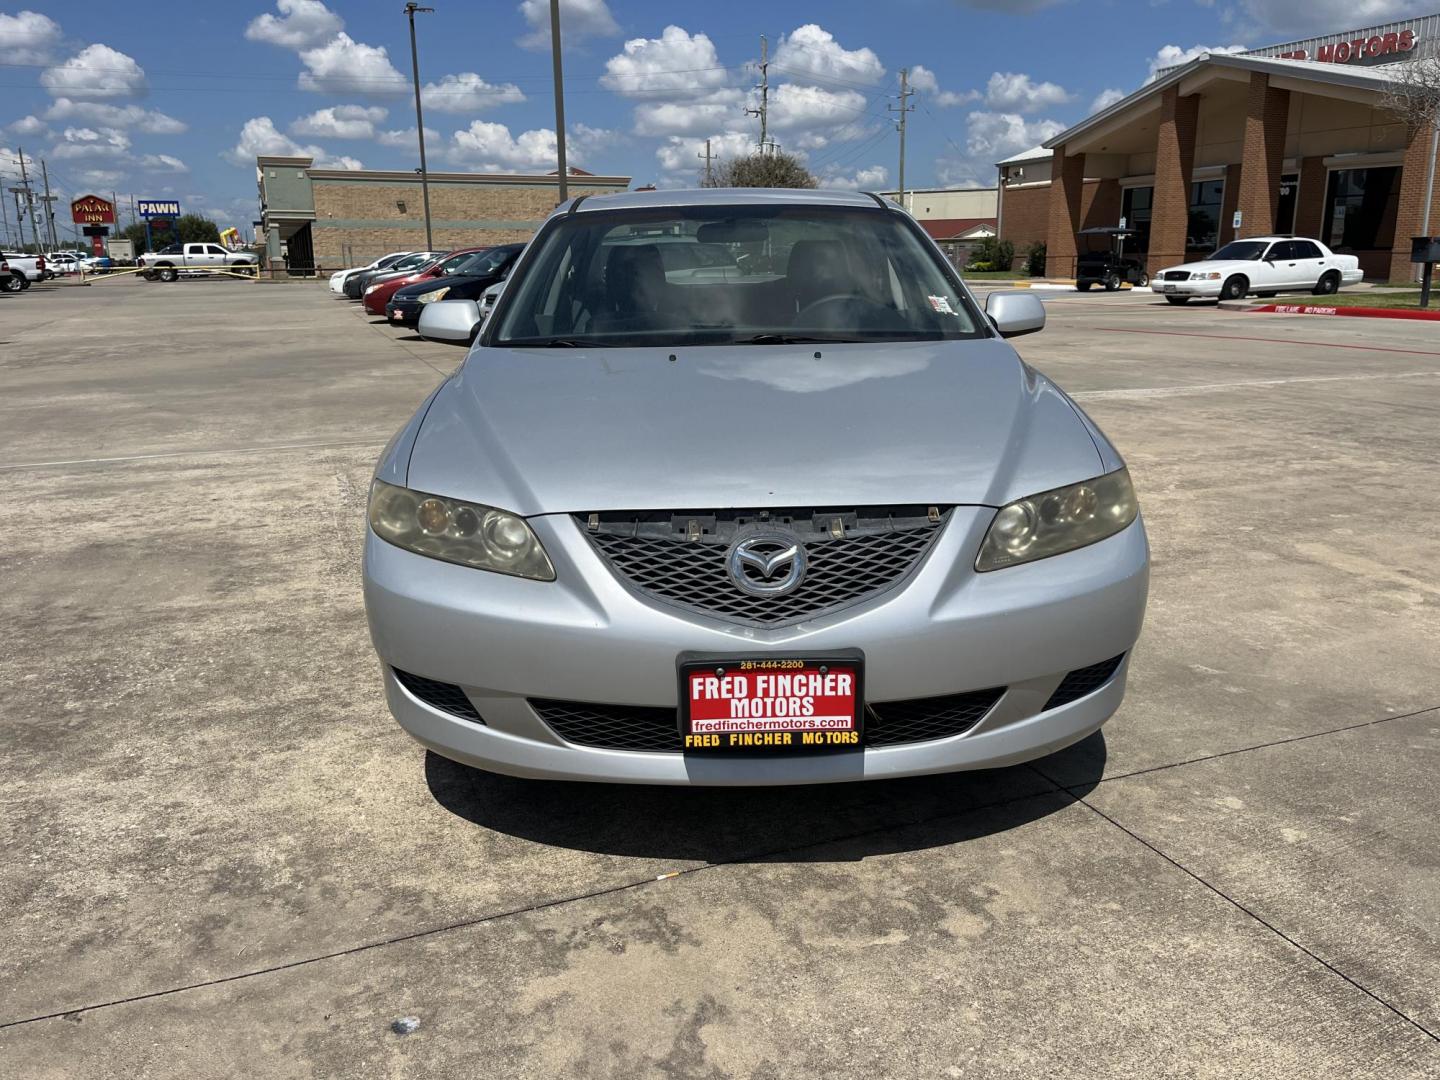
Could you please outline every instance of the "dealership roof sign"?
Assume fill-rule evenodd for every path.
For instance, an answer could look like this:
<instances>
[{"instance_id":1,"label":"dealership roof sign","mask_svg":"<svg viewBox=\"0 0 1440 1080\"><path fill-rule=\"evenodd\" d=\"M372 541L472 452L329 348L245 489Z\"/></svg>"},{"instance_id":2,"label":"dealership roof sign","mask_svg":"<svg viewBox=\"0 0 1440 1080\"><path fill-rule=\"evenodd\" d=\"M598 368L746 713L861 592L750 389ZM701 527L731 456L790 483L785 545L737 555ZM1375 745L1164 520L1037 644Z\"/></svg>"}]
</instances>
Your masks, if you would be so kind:
<instances>
[{"instance_id":1,"label":"dealership roof sign","mask_svg":"<svg viewBox=\"0 0 1440 1080\"><path fill-rule=\"evenodd\" d=\"M171 218L180 216L180 205L178 200L147 200L137 200L136 207L139 216L146 219L155 218Z\"/></svg>"},{"instance_id":2,"label":"dealership roof sign","mask_svg":"<svg viewBox=\"0 0 1440 1080\"><path fill-rule=\"evenodd\" d=\"M74 200L71 205L73 222L77 224L88 225L115 224L115 205L109 201L92 194Z\"/></svg>"}]
</instances>

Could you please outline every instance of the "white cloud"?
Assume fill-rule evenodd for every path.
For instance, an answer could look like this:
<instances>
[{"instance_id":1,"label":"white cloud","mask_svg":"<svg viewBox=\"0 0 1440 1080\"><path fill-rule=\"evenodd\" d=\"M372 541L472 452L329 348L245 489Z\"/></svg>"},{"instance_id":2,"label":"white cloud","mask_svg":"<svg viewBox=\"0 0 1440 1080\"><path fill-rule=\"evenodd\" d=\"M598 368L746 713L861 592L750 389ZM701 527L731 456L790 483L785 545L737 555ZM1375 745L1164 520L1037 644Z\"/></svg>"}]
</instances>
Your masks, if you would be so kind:
<instances>
[{"instance_id":1,"label":"white cloud","mask_svg":"<svg viewBox=\"0 0 1440 1080\"><path fill-rule=\"evenodd\" d=\"M276 6L281 14L279 18L269 13L261 14L246 27L245 36L248 40L264 42L296 50L320 44L341 31L344 26L343 18L331 11L319 0L276 0Z\"/></svg>"},{"instance_id":2,"label":"white cloud","mask_svg":"<svg viewBox=\"0 0 1440 1080\"><path fill-rule=\"evenodd\" d=\"M68 127L64 130L60 138L50 149L49 157L56 160L116 159L130 156L131 140L123 131L113 128Z\"/></svg>"},{"instance_id":3,"label":"white cloud","mask_svg":"<svg viewBox=\"0 0 1440 1080\"><path fill-rule=\"evenodd\" d=\"M705 138L687 138L672 136L657 148L656 156L665 172L670 174L668 182L697 187L704 168L703 156L706 142ZM748 155L756 151L755 139L746 133L732 131L714 134L710 138L712 159L716 165L727 159Z\"/></svg>"},{"instance_id":4,"label":"white cloud","mask_svg":"<svg viewBox=\"0 0 1440 1080\"><path fill-rule=\"evenodd\" d=\"M526 100L522 91L513 83L492 84L473 72L446 75L437 83L426 84L422 89L423 107L442 113L472 113L504 104L520 103Z\"/></svg>"},{"instance_id":5,"label":"white cloud","mask_svg":"<svg viewBox=\"0 0 1440 1080\"><path fill-rule=\"evenodd\" d=\"M567 167L570 157L583 158L595 152L614 145L625 137L613 130L593 127L582 123L576 123L569 126L567 142Z\"/></svg>"},{"instance_id":6,"label":"white cloud","mask_svg":"<svg viewBox=\"0 0 1440 1080\"><path fill-rule=\"evenodd\" d=\"M144 171L154 173L172 173L181 174L190 172L188 165L178 158L168 154L146 154L137 162Z\"/></svg>"},{"instance_id":7,"label":"white cloud","mask_svg":"<svg viewBox=\"0 0 1440 1080\"><path fill-rule=\"evenodd\" d=\"M770 96L769 127L776 131L800 129L812 130L821 127L842 125L854 120L866 111L867 100L864 94L854 90L831 90L815 86L786 83L772 88Z\"/></svg>"},{"instance_id":8,"label":"white cloud","mask_svg":"<svg viewBox=\"0 0 1440 1080\"><path fill-rule=\"evenodd\" d=\"M80 181L82 186L97 189L111 188L117 185L124 179L126 174L122 171L111 169L83 168L73 173L74 177Z\"/></svg>"},{"instance_id":9,"label":"white cloud","mask_svg":"<svg viewBox=\"0 0 1440 1080\"><path fill-rule=\"evenodd\" d=\"M1167 44L1161 48L1148 64L1152 80L1160 69L1184 65L1206 54L1228 54L1246 51L1246 46L1235 44L1227 46L1212 46L1198 45L1185 49L1173 44Z\"/></svg>"},{"instance_id":10,"label":"white cloud","mask_svg":"<svg viewBox=\"0 0 1440 1080\"><path fill-rule=\"evenodd\" d=\"M49 63L53 59L54 49L59 45L61 37L61 27L46 15L23 9L16 15L0 14L0 62L17 65L32 65Z\"/></svg>"},{"instance_id":11,"label":"white cloud","mask_svg":"<svg viewBox=\"0 0 1440 1080\"><path fill-rule=\"evenodd\" d=\"M659 38L637 38L625 41L621 52L606 61L606 74L600 78L601 85L623 96L651 99L658 94L688 97L726 87L731 81L730 73L721 63L712 40L704 33L691 34L679 26L667 25Z\"/></svg>"},{"instance_id":12,"label":"white cloud","mask_svg":"<svg viewBox=\"0 0 1440 1080\"><path fill-rule=\"evenodd\" d=\"M189 130L186 123L156 110L148 110L135 105L119 106L101 102L77 101L64 97L56 99L46 111L45 118L52 121L75 120L91 124L122 128L133 128L149 134L179 134Z\"/></svg>"},{"instance_id":13,"label":"white cloud","mask_svg":"<svg viewBox=\"0 0 1440 1080\"><path fill-rule=\"evenodd\" d=\"M300 74L298 82L300 89L322 93L382 96L410 92L410 82L390 63L386 49L357 42L341 31L326 44L300 51L299 57L308 69Z\"/></svg>"},{"instance_id":14,"label":"white cloud","mask_svg":"<svg viewBox=\"0 0 1440 1080\"><path fill-rule=\"evenodd\" d=\"M888 169L882 165L874 165L858 169L848 175L841 171L823 172L819 178L820 187L833 189L856 190L881 190L887 185L889 174Z\"/></svg>"},{"instance_id":15,"label":"white cloud","mask_svg":"<svg viewBox=\"0 0 1440 1080\"><path fill-rule=\"evenodd\" d=\"M269 116L260 116L246 121L235 146L220 155L226 160L236 165L254 167L256 157L261 155L311 157L317 167L355 169L363 167L357 159L343 155L332 155L321 146L300 144L278 130Z\"/></svg>"},{"instance_id":16,"label":"white cloud","mask_svg":"<svg viewBox=\"0 0 1440 1080\"><path fill-rule=\"evenodd\" d=\"M507 125L477 120L467 128L454 132L445 153L449 160L466 165L478 171L494 172L517 171L553 171L557 166L557 143L554 129L532 129L513 137Z\"/></svg>"},{"instance_id":17,"label":"white cloud","mask_svg":"<svg viewBox=\"0 0 1440 1080\"><path fill-rule=\"evenodd\" d=\"M41 119L33 115L28 115L9 124L4 130L23 137L45 136L49 131L48 125Z\"/></svg>"},{"instance_id":18,"label":"white cloud","mask_svg":"<svg viewBox=\"0 0 1440 1080\"><path fill-rule=\"evenodd\" d=\"M1225 22L1241 34L1266 33L1273 39L1334 32L1340 30L1372 26L1436 11L1434 0L1307 0L1303 3L1295 3L1290 0L1240 0L1224 13Z\"/></svg>"},{"instance_id":19,"label":"white cloud","mask_svg":"<svg viewBox=\"0 0 1440 1080\"><path fill-rule=\"evenodd\" d=\"M688 102L660 102L640 104L634 110L636 134L647 136L676 135L691 135L732 126L737 126L745 119L741 109L744 100L740 90L713 91L704 101Z\"/></svg>"},{"instance_id":20,"label":"white cloud","mask_svg":"<svg viewBox=\"0 0 1440 1080\"><path fill-rule=\"evenodd\" d=\"M966 147L971 154L985 157L988 165L1044 142L1064 130L1065 125L1056 120L1044 119L1027 121L1021 115L981 111L969 113L967 118L969 126Z\"/></svg>"},{"instance_id":21,"label":"white cloud","mask_svg":"<svg viewBox=\"0 0 1440 1080\"><path fill-rule=\"evenodd\" d=\"M413 127L407 129L382 131L375 136L376 142L383 146L405 149L418 149L417 129ZM438 145L441 137L438 131L427 126L425 130L427 145Z\"/></svg>"},{"instance_id":22,"label":"white cloud","mask_svg":"<svg viewBox=\"0 0 1440 1080\"><path fill-rule=\"evenodd\" d=\"M606 37L618 34L620 29L604 0L560 0L561 44L569 45L591 37ZM531 32L518 40L523 47L534 49L548 48L550 44L550 0L523 0L518 10L531 28Z\"/></svg>"},{"instance_id":23,"label":"white cloud","mask_svg":"<svg viewBox=\"0 0 1440 1080\"><path fill-rule=\"evenodd\" d=\"M978 100L982 95L977 91L954 92L941 89L936 75L929 69L921 65L914 65L909 70L909 83L912 88L928 95L929 100L942 107L947 107L970 103Z\"/></svg>"},{"instance_id":24,"label":"white cloud","mask_svg":"<svg viewBox=\"0 0 1440 1080\"><path fill-rule=\"evenodd\" d=\"M985 102L991 109L1032 113L1068 102L1071 97L1061 86L1048 82L1036 82L1026 73L996 72L991 75L986 87Z\"/></svg>"},{"instance_id":25,"label":"white cloud","mask_svg":"<svg viewBox=\"0 0 1440 1080\"><path fill-rule=\"evenodd\" d=\"M354 105L341 105L322 109L297 119L290 124L289 131L295 135L322 138L367 139L375 136L375 125L383 121L389 113L385 108Z\"/></svg>"},{"instance_id":26,"label":"white cloud","mask_svg":"<svg viewBox=\"0 0 1440 1080\"><path fill-rule=\"evenodd\" d=\"M830 33L814 23L800 26L790 34L782 37L771 60L772 65L790 78L803 80L860 82L870 84L878 82L886 72L875 52L866 46L853 51L843 48Z\"/></svg>"},{"instance_id":27,"label":"white cloud","mask_svg":"<svg viewBox=\"0 0 1440 1080\"><path fill-rule=\"evenodd\" d=\"M1123 90L1114 88L1108 88L1101 91L1090 104L1090 113L1097 113L1120 101L1127 96L1127 92Z\"/></svg>"},{"instance_id":28,"label":"white cloud","mask_svg":"<svg viewBox=\"0 0 1440 1080\"><path fill-rule=\"evenodd\" d=\"M141 96L148 87L144 71L130 56L102 44L92 44L61 64L47 69L40 75L40 82L53 97L104 98Z\"/></svg>"}]
</instances>

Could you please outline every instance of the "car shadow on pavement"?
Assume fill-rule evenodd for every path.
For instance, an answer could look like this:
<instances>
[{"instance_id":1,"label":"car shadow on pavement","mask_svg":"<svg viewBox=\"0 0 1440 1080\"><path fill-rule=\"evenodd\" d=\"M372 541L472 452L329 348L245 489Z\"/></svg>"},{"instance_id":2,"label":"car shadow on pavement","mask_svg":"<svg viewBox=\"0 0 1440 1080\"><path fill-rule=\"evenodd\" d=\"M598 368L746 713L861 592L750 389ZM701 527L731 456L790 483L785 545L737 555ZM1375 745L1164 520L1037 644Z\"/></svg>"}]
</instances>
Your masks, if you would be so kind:
<instances>
[{"instance_id":1,"label":"car shadow on pavement","mask_svg":"<svg viewBox=\"0 0 1440 1080\"><path fill-rule=\"evenodd\" d=\"M1030 766L893 780L806 786L742 788L634 786L517 779L473 769L427 751L425 769L427 784L439 805L480 827L551 846L629 857L708 862L765 861L853 861L876 855L950 845L1005 831L1052 814L1094 788L1093 780L1063 793ZM1048 773L1066 774L1065 758L1084 762L1083 775L1100 775L1093 763L1105 761L1104 733L1097 732L1078 744L1034 764Z\"/></svg>"}]
</instances>

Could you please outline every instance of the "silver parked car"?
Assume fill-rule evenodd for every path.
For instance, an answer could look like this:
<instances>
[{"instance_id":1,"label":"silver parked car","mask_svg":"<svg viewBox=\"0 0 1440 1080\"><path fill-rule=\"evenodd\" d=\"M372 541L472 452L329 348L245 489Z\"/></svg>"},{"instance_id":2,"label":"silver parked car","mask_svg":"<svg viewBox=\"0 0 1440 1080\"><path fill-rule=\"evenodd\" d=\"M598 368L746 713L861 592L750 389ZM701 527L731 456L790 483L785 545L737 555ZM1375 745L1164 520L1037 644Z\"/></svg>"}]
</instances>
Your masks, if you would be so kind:
<instances>
[{"instance_id":1,"label":"silver parked car","mask_svg":"<svg viewBox=\"0 0 1440 1080\"><path fill-rule=\"evenodd\" d=\"M1043 327L1044 308L1030 293L993 293L984 311L909 215L874 196L830 192L706 190L581 197L558 208L527 247L465 362L424 403L382 454L370 494L364 573L366 608L391 710L407 732L442 756L498 772L531 777L670 784L784 784L894 777L1009 764L1045 755L1093 733L1119 707L1147 596L1149 548L1122 458L1074 402L1001 339ZM439 301L423 319L466 318L460 337L481 317L473 301Z\"/></svg>"}]
</instances>

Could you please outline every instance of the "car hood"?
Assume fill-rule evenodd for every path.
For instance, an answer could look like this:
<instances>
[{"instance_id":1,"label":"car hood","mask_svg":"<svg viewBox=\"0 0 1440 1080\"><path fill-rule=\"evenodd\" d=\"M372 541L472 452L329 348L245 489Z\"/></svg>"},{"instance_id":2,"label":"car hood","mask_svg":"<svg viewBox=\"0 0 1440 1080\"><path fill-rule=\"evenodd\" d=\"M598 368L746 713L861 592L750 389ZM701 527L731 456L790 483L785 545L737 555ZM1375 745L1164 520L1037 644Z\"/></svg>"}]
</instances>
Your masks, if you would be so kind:
<instances>
[{"instance_id":1,"label":"car hood","mask_svg":"<svg viewBox=\"0 0 1440 1080\"><path fill-rule=\"evenodd\" d=\"M1236 260L1203 260L1165 268L1161 273L1167 272L1171 270L1184 270L1192 273L1201 272L1216 272L1222 274L1228 274L1234 272L1248 273L1253 271L1255 266L1260 265L1256 261Z\"/></svg>"},{"instance_id":2,"label":"car hood","mask_svg":"<svg viewBox=\"0 0 1440 1080\"><path fill-rule=\"evenodd\" d=\"M1084 479L1104 471L1099 450L1069 399L999 340L839 345L815 346L747 346L664 349L476 349L432 401L411 449L406 482L413 488L527 514L615 510L813 506L1003 504L1016 498Z\"/></svg>"}]
</instances>

